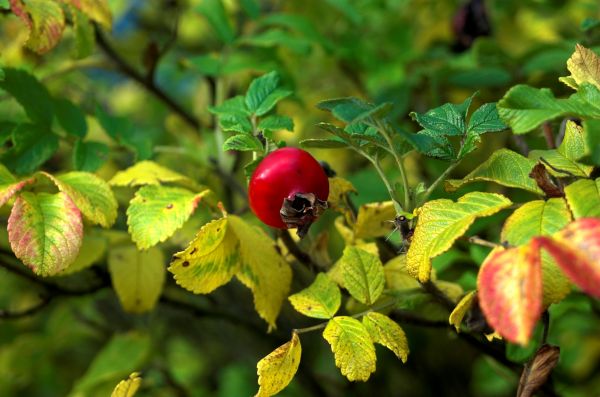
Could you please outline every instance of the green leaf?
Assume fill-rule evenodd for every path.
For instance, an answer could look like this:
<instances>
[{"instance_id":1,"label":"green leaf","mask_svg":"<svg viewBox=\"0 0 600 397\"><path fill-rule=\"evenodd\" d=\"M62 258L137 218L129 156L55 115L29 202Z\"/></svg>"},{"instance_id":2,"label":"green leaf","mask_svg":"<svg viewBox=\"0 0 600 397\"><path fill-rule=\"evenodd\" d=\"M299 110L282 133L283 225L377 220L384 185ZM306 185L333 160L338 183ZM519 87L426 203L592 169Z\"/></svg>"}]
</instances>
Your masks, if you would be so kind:
<instances>
[{"instance_id":1,"label":"green leaf","mask_svg":"<svg viewBox=\"0 0 600 397\"><path fill-rule=\"evenodd\" d=\"M293 332L291 341L290 341L279 347L258 362L257 367L259 390L255 397L269 397L278 393L282 390L290 383L297 371L300 363L302 348L297 333Z\"/></svg>"},{"instance_id":2,"label":"green leaf","mask_svg":"<svg viewBox=\"0 0 600 397\"><path fill-rule=\"evenodd\" d=\"M460 136L464 134L466 130L466 115L472 100L474 95L468 98L462 104L446 104L422 114L415 112L410 112L410 117L417 122L426 130L435 135L456 136Z\"/></svg>"},{"instance_id":3,"label":"green leaf","mask_svg":"<svg viewBox=\"0 0 600 397\"><path fill-rule=\"evenodd\" d=\"M93 53L95 46L95 36L94 27L86 15L74 7L70 7L73 25L73 31L75 36L75 40L72 51L74 59L82 59L88 57Z\"/></svg>"},{"instance_id":4,"label":"green leaf","mask_svg":"<svg viewBox=\"0 0 600 397\"><path fill-rule=\"evenodd\" d=\"M347 123L351 123L360 116L367 112L371 111L374 107L374 106L360 99L352 97L342 98L323 101L317 104L318 109L331 112L334 117Z\"/></svg>"},{"instance_id":5,"label":"green leaf","mask_svg":"<svg viewBox=\"0 0 600 397\"><path fill-rule=\"evenodd\" d=\"M367 381L370 376L376 369L376 358L375 347L369 333L363 324L359 321L353 318L345 316L335 317L329 321L323 333L324 339L329 343L334 354L336 366L341 370L342 375L346 376L351 381Z\"/></svg>"},{"instance_id":6,"label":"green leaf","mask_svg":"<svg viewBox=\"0 0 600 397\"><path fill-rule=\"evenodd\" d=\"M383 291L385 282L384 276L383 265L378 256L357 247L351 246L347 246L344 250L341 260L344 286L354 298L360 302L370 306L377 300Z\"/></svg>"},{"instance_id":7,"label":"green leaf","mask_svg":"<svg viewBox=\"0 0 600 397\"><path fill-rule=\"evenodd\" d=\"M287 116L275 115L271 115L260 120L258 127L259 130L267 130L272 131L285 130L293 132L294 128L294 123L292 119Z\"/></svg>"},{"instance_id":8,"label":"green leaf","mask_svg":"<svg viewBox=\"0 0 600 397\"><path fill-rule=\"evenodd\" d=\"M30 120L41 125L50 126L53 118L53 101L45 86L40 83L33 75L23 70L8 68L3 68L4 78L0 80L0 88L6 91L14 97L24 109Z\"/></svg>"},{"instance_id":9,"label":"green leaf","mask_svg":"<svg viewBox=\"0 0 600 397\"><path fill-rule=\"evenodd\" d=\"M269 48L276 47L282 47L288 49L293 52L300 55L307 55L311 52L312 44L310 41L303 37L292 34L285 30L274 28L270 28L262 32L249 36L242 37L240 41L241 43L257 47Z\"/></svg>"},{"instance_id":10,"label":"green leaf","mask_svg":"<svg viewBox=\"0 0 600 397\"><path fill-rule=\"evenodd\" d=\"M558 153L568 159L575 161L580 159L586 155L589 150L587 146L586 135L584 128L580 126L572 120L567 120L565 127L565 132L563 140L557 149Z\"/></svg>"},{"instance_id":11,"label":"green leaf","mask_svg":"<svg viewBox=\"0 0 600 397\"><path fill-rule=\"evenodd\" d=\"M108 159L110 150L106 144L100 142L76 140L74 147L72 160L74 168L80 171L93 172L100 168Z\"/></svg>"},{"instance_id":12,"label":"green leaf","mask_svg":"<svg viewBox=\"0 0 600 397\"><path fill-rule=\"evenodd\" d=\"M239 95L228 99L224 101L219 105L209 107L208 110L212 113L221 116L233 116L237 115L244 116L250 116L251 114L246 105L246 101L244 96Z\"/></svg>"},{"instance_id":13,"label":"green leaf","mask_svg":"<svg viewBox=\"0 0 600 397\"><path fill-rule=\"evenodd\" d=\"M531 150L528 157L533 160L543 160L544 165L546 165L549 173L556 176L568 176L570 175L580 177L588 177L592 172L594 167L583 164L568 158L556 149L552 149L548 150ZM548 167L547 164L548 164L552 167Z\"/></svg>"},{"instance_id":14,"label":"green leaf","mask_svg":"<svg viewBox=\"0 0 600 397\"><path fill-rule=\"evenodd\" d=\"M318 148L337 149L346 148L350 146L345 142L340 139L333 138L331 139L307 139L300 141L300 145L306 148Z\"/></svg>"},{"instance_id":15,"label":"green leaf","mask_svg":"<svg viewBox=\"0 0 600 397\"><path fill-rule=\"evenodd\" d=\"M136 155L136 159L144 160L150 158L152 155L153 138L149 131L139 129L129 118L112 116L104 111L101 107L96 108L96 116L101 126L108 135L121 145L132 151Z\"/></svg>"},{"instance_id":16,"label":"green leaf","mask_svg":"<svg viewBox=\"0 0 600 397\"><path fill-rule=\"evenodd\" d=\"M54 98L54 111L59 122L66 132L74 136L82 138L85 137L88 128L85 116L81 109L69 100L61 98Z\"/></svg>"},{"instance_id":17,"label":"green leaf","mask_svg":"<svg viewBox=\"0 0 600 397\"><path fill-rule=\"evenodd\" d=\"M132 244L111 249L108 258L108 267L113 285L123 309L127 312L136 313L142 313L152 310L156 304L162 292L165 279L165 268L163 251L157 248L151 248L145 251L139 251Z\"/></svg>"},{"instance_id":18,"label":"green leaf","mask_svg":"<svg viewBox=\"0 0 600 397\"><path fill-rule=\"evenodd\" d=\"M246 116L240 115L223 115L219 117L219 123L223 131L234 132L243 134L252 135L253 133L253 127L250 120Z\"/></svg>"},{"instance_id":19,"label":"green leaf","mask_svg":"<svg viewBox=\"0 0 600 397\"><path fill-rule=\"evenodd\" d=\"M31 124L19 124L13 131L12 135L13 147L2 155L2 162L13 171L17 174L29 174L33 172L40 166L52 157L58 148L59 142L58 137L45 127Z\"/></svg>"},{"instance_id":20,"label":"green leaf","mask_svg":"<svg viewBox=\"0 0 600 397\"><path fill-rule=\"evenodd\" d=\"M224 43L229 44L233 42L235 38L235 33L227 14L223 4L221 0L204 0L197 6L196 10L207 18L208 21L219 37Z\"/></svg>"},{"instance_id":21,"label":"green leaf","mask_svg":"<svg viewBox=\"0 0 600 397\"><path fill-rule=\"evenodd\" d=\"M600 166L600 120L586 119L583 123L585 132L586 142L588 148L590 152L590 159L593 164Z\"/></svg>"},{"instance_id":22,"label":"green leaf","mask_svg":"<svg viewBox=\"0 0 600 397\"><path fill-rule=\"evenodd\" d=\"M600 118L600 106L597 102L600 98L600 91L594 86L585 84L580 87L578 92L565 99L556 99L550 90L534 88L526 85L519 85L512 87L498 103L497 107L501 118L510 126L515 134L522 134L531 131L546 121L560 116L571 115L582 117Z\"/></svg>"},{"instance_id":23,"label":"green leaf","mask_svg":"<svg viewBox=\"0 0 600 397\"><path fill-rule=\"evenodd\" d=\"M24 4L22 0L11 0L12 12L21 19L27 27L29 31L29 37L26 43L27 47L40 54L47 52L56 46L60 40L65 26L65 17L61 5L53 0L27 0Z\"/></svg>"},{"instance_id":24,"label":"green leaf","mask_svg":"<svg viewBox=\"0 0 600 397\"><path fill-rule=\"evenodd\" d=\"M248 287L253 293L255 308L260 316L269 324L269 329L275 328L275 321L281 309L282 304L288 295L291 283L292 273L289 265L275 248L274 242L258 227L250 225L237 216L229 215L228 219L239 241L239 247L241 267L236 276L240 282Z\"/></svg>"},{"instance_id":25,"label":"green leaf","mask_svg":"<svg viewBox=\"0 0 600 397\"><path fill-rule=\"evenodd\" d=\"M355 25L360 25L363 20L363 14L355 7L354 3L348 0L325 0L328 4L339 11L349 20Z\"/></svg>"},{"instance_id":26,"label":"green leaf","mask_svg":"<svg viewBox=\"0 0 600 397\"><path fill-rule=\"evenodd\" d=\"M490 158L476 168L461 180L453 179L445 181L445 189L448 191L454 191L466 184L478 181L487 181L492 182L509 187L522 189L536 194L543 195L541 190L529 175L536 162L508 149L500 149L491 154Z\"/></svg>"},{"instance_id":27,"label":"green leaf","mask_svg":"<svg viewBox=\"0 0 600 397\"><path fill-rule=\"evenodd\" d=\"M127 379L120 381L112 392L111 397L134 397L138 390L141 385L142 379L139 375L141 375L137 372L132 372Z\"/></svg>"},{"instance_id":28,"label":"green leaf","mask_svg":"<svg viewBox=\"0 0 600 397\"><path fill-rule=\"evenodd\" d=\"M562 229L571 222L571 215L564 198L552 198L546 201L539 200L528 202L516 210L508 217L503 226L501 236L501 241L505 241L514 246L526 245L533 237L551 235ZM541 257L542 263L542 271L543 301L545 306L550 304L559 302L571 291L571 284L569 280L562 272L555 262L547 253L543 252Z\"/></svg>"},{"instance_id":29,"label":"green leaf","mask_svg":"<svg viewBox=\"0 0 600 397\"><path fill-rule=\"evenodd\" d=\"M341 304L341 293L338 287L332 279L323 273L319 273L313 283L305 289L288 297L290 302L298 312L312 318L327 319L332 318L338 310Z\"/></svg>"},{"instance_id":30,"label":"green leaf","mask_svg":"<svg viewBox=\"0 0 600 397\"><path fill-rule=\"evenodd\" d=\"M276 104L278 102L291 94L293 92L279 88L280 79L278 73L274 71L271 72L266 74L253 80L248 89L245 100L247 106L250 111L257 116L261 116L269 112Z\"/></svg>"},{"instance_id":31,"label":"green leaf","mask_svg":"<svg viewBox=\"0 0 600 397\"><path fill-rule=\"evenodd\" d=\"M377 343L389 349L400 359L405 363L407 360L409 352L408 342L404 332L399 325L387 316L376 312L371 312L363 317L362 321L365 327L368 331L374 343Z\"/></svg>"},{"instance_id":32,"label":"green leaf","mask_svg":"<svg viewBox=\"0 0 600 397\"><path fill-rule=\"evenodd\" d=\"M152 347L149 335L133 332L127 333L115 334L102 348L97 354L92 362L82 377L77 381L68 397L84 397L92 395L101 386L107 383L113 385L121 379L128 377L131 373L138 369L143 367L151 352Z\"/></svg>"},{"instance_id":33,"label":"green leaf","mask_svg":"<svg viewBox=\"0 0 600 397\"><path fill-rule=\"evenodd\" d=\"M8 234L11 247L16 257L33 270L38 275L47 276L56 274L69 266L76 258L82 242L83 226L80 212L73 201L66 194L61 192L57 194L23 192L17 198L11 212L8 222Z\"/></svg>"},{"instance_id":34,"label":"green leaf","mask_svg":"<svg viewBox=\"0 0 600 397\"><path fill-rule=\"evenodd\" d=\"M0 164L0 207L7 203L13 196L27 185L36 182L33 178L22 180L17 180L4 165Z\"/></svg>"},{"instance_id":35,"label":"green leaf","mask_svg":"<svg viewBox=\"0 0 600 397\"><path fill-rule=\"evenodd\" d=\"M566 199L575 219L593 217L600 217L600 178L595 179L597 180L580 179L565 187L565 191Z\"/></svg>"},{"instance_id":36,"label":"green leaf","mask_svg":"<svg viewBox=\"0 0 600 397\"><path fill-rule=\"evenodd\" d=\"M184 251L175 254L168 270L172 273L177 284L190 291L197 294L206 294L227 283L240 268L239 255L239 241L228 221L228 217L210 222L203 226L194 239Z\"/></svg>"},{"instance_id":37,"label":"green leaf","mask_svg":"<svg viewBox=\"0 0 600 397\"><path fill-rule=\"evenodd\" d=\"M164 241L175 233L191 217L200 200L210 191L206 190L201 193L195 193L183 188L157 185L148 185L140 188L136 193L127 210L127 222L132 239L141 251Z\"/></svg>"},{"instance_id":38,"label":"green leaf","mask_svg":"<svg viewBox=\"0 0 600 397\"><path fill-rule=\"evenodd\" d=\"M446 199L433 200L428 202L418 210L418 218L412 241L407 254L407 271L422 282L429 281L431 274L431 259L448 250L458 238L462 236L477 218L492 215L505 208L509 207L512 203L509 199L499 194L479 192L472 192L463 196L456 202Z\"/></svg>"},{"instance_id":39,"label":"green leaf","mask_svg":"<svg viewBox=\"0 0 600 397\"><path fill-rule=\"evenodd\" d=\"M260 4L258 0L240 0L240 5L242 8L251 19L257 19L260 15L261 9Z\"/></svg>"},{"instance_id":40,"label":"green leaf","mask_svg":"<svg viewBox=\"0 0 600 397\"><path fill-rule=\"evenodd\" d=\"M472 132L478 134L482 134L488 132L495 132L504 130L508 128L502 121L498 113L496 103L487 103L478 108L470 117L468 125L468 132Z\"/></svg>"},{"instance_id":41,"label":"green leaf","mask_svg":"<svg viewBox=\"0 0 600 397\"><path fill-rule=\"evenodd\" d=\"M253 151L260 152L264 151L263 145L255 136L246 134L240 134L229 137L224 143L223 146L223 151L231 150L244 151Z\"/></svg>"},{"instance_id":42,"label":"green leaf","mask_svg":"<svg viewBox=\"0 0 600 397\"><path fill-rule=\"evenodd\" d=\"M130 186L157 185L163 183L180 183L186 185L195 186L195 183L187 177L151 161L145 161L139 162L123 171L118 172L108 183L113 186Z\"/></svg>"},{"instance_id":43,"label":"green leaf","mask_svg":"<svg viewBox=\"0 0 600 397\"><path fill-rule=\"evenodd\" d=\"M75 171L58 176L54 176L45 172L40 172L45 176L54 182L60 191L66 193L73 201L85 217L93 223L107 228L113 225L116 219L118 205L113 192L105 181L93 174L85 172Z\"/></svg>"},{"instance_id":44,"label":"green leaf","mask_svg":"<svg viewBox=\"0 0 600 397\"><path fill-rule=\"evenodd\" d=\"M244 168L244 173L246 177L248 181L251 177L254 171L258 166L264 157L265 156L259 156L254 160L253 160L245 165Z\"/></svg>"}]
</instances>

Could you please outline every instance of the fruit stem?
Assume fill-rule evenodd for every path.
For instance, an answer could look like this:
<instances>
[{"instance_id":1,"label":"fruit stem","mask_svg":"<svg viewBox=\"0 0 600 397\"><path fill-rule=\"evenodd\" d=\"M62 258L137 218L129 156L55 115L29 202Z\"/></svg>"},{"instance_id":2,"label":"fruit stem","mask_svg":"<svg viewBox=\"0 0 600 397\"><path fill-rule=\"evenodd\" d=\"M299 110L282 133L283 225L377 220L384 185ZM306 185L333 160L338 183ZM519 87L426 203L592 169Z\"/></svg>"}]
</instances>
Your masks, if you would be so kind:
<instances>
[{"instance_id":1,"label":"fruit stem","mask_svg":"<svg viewBox=\"0 0 600 397\"><path fill-rule=\"evenodd\" d=\"M218 165L223 166L225 158L224 157L223 145L224 143L224 137L223 132L218 121L216 121L214 127L215 139L217 147L217 155ZM222 76L215 78L215 89L214 106L218 106L221 105L225 98L226 91L225 82Z\"/></svg>"}]
</instances>

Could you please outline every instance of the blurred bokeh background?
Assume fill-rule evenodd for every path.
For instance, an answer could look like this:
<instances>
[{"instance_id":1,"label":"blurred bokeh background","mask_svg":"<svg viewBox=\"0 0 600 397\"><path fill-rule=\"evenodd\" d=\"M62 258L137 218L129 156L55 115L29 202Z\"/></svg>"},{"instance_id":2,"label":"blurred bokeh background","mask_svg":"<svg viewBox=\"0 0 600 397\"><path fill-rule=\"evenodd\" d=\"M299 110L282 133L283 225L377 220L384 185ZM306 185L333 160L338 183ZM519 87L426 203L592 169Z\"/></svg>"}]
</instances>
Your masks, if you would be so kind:
<instances>
[{"instance_id":1,"label":"blurred bokeh background","mask_svg":"<svg viewBox=\"0 0 600 397\"><path fill-rule=\"evenodd\" d=\"M247 205L227 188L219 172L225 169L245 185L242 166L250 157L226 152L214 168L220 149L215 141L215 119L207 107L244 92L252 78L275 69L295 94L278 105L278 112L294 118L294 132L279 131L276 137L294 146L302 139L325 135L315 125L330 118L314 106L321 100L352 95L374 102L393 102L393 119L409 132L418 130L407 115L411 111L422 112L447 102L460 102L477 90L476 103L495 102L515 83L551 88L558 97L570 92L557 78L567 74L565 64L578 42L598 51L600 44L600 3L596 0L442 0L110 0L114 28L109 32L98 26L82 33L68 26L58 47L41 57L22 47L27 33L22 21L6 11L0 14L0 64L28 69L52 91L72 100L87 112L88 138L105 146L97 172L106 179L137 160L150 158L190 176L213 189L231 212L243 212ZM14 320L0 319L0 397L107 396L118 381L134 370L142 370L144 381L140 396L191 396L232 397L253 395L257 391L255 363L287 339L291 329L312 324L285 305L276 331L270 334L253 309L250 292L233 282L208 296L192 296L168 280L161 301L153 312L141 315L124 314L111 288L80 296L63 294L37 313ZM407 364L402 364L388 350L378 350L377 371L368 383L349 384L336 368L329 348L318 333L302 335L303 357L297 378L280 396L458 396L497 397L514 395L519 376L446 327L403 324L412 350ZM566 301L552 307L550 341L561 346L561 360L552 378L558 395L585 397L600 396L600 306L575 292ZM359 193L352 199L356 205L389 199L373 168L350 151L312 150L313 154L353 183ZM434 261L438 277L461 286L465 290L474 288L478 266L489 251L485 248L460 244ZM41 289L35 282L0 269L0 308L23 309L36 302ZM340 256L344 242L332 225L336 214L329 213L315 227L304 247L332 262ZM494 149L508 146L518 151L521 143L508 133L491 134L452 174L460 178L488 157ZM212 214L202 207L178 234L163 246L167 258L187 243ZM412 156L408 157L410 182L431 181L446 168L445 162ZM442 311L421 295L405 301L405 309L417 310L433 321L447 321ZM72 169L72 147L66 143L45 167L52 171ZM473 230L484 236L497 236L505 213L478 221ZM55 282L82 286L93 285L98 273L92 268ZM24 115L16 102L3 95L0 99L1 118L17 120ZM101 127L102 115L110 115L128 137L118 142ZM505 353L510 361L524 362L535 349L507 346ZM125 237L125 217L121 214L116 229L104 240L109 244ZM0 260L13 262L2 231ZM543 147L544 137L531 133L526 144ZM98 269L103 266L105 247L98 246ZM449 194L440 190L434 197L457 197L467 190ZM127 191L119 199L124 206L131 196ZM396 172L391 164L385 164L391 177ZM468 189L491 189L482 183ZM0 1L0 9L7 10L7 1Z\"/></svg>"}]
</instances>

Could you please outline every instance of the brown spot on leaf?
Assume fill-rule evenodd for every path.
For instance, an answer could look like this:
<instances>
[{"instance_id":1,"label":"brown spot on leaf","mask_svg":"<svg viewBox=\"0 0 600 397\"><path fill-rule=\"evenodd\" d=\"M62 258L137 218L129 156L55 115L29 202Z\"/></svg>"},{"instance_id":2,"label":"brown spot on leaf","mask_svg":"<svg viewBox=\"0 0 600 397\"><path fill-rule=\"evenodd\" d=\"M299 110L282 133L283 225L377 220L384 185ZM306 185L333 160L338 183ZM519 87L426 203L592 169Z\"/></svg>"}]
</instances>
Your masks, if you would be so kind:
<instances>
[{"instance_id":1,"label":"brown spot on leaf","mask_svg":"<svg viewBox=\"0 0 600 397\"><path fill-rule=\"evenodd\" d=\"M197 249L195 246L190 253L190 255L193 255L197 250Z\"/></svg>"},{"instance_id":2,"label":"brown spot on leaf","mask_svg":"<svg viewBox=\"0 0 600 397\"><path fill-rule=\"evenodd\" d=\"M166 207L166 209L172 209L173 208L173 204L171 203L169 203Z\"/></svg>"},{"instance_id":3,"label":"brown spot on leaf","mask_svg":"<svg viewBox=\"0 0 600 397\"><path fill-rule=\"evenodd\" d=\"M190 263L188 262L190 261L185 261L182 263L182 267L188 267Z\"/></svg>"}]
</instances>

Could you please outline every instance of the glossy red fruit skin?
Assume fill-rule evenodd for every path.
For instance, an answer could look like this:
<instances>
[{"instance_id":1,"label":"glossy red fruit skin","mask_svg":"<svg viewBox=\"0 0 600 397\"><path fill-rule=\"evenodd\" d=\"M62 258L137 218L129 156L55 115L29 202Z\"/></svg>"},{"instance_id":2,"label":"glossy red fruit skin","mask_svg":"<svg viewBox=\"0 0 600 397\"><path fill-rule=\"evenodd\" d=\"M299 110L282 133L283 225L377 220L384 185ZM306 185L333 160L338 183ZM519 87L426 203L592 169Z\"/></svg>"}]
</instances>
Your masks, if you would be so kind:
<instances>
[{"instance_id":1,"label":"glossy red fruit skin","mask_svg":"<svg viewBox=\"0 0 600 397\"><path fill-rule=\"evenodd\" d=\"M329 193L329 181L320 164L307 152L301 149L290 147L285 147L272 152L263 159L252 174L249 185L249 203L252 210L259 219L264 223L275 228L285 229L286 225L281 218L280 211L285 198L292 199L298 193L314 193L319 200L327 201Z\"/></svg>"}]
</instances>

